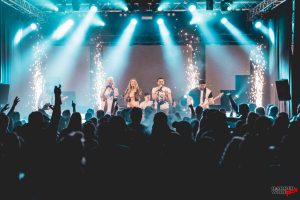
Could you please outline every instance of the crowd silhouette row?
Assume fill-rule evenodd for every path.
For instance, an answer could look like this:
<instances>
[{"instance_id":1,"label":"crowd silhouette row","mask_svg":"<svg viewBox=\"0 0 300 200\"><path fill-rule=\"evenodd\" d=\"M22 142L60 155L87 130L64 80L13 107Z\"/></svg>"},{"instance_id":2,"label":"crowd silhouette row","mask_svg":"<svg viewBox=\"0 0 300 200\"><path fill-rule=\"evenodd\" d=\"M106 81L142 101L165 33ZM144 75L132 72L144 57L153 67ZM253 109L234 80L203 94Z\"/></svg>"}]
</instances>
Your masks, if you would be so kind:
<instances>
[{"instance_id":1,"label":"crowd silhouette row","mask_svg":"<svg viewBox=\"0 0 300 200\"><path fill-rule=\"evenodd\" d=\"M87 110L84 124L80 113L76 111L76 104L72 102L72 110L65 110L61 113L61 86L54 86L55 102L53 106L48 104L42 108L29 114L27 123L22 122L16 108L21 99L16 97L9 111L8 105L2 107L0 115L0 199L98 199L104 193L115 196L107 190L115 187L115 193L119 193L123 187L127 191L144 190L150 193L166 184L173 184L180 188L187 184L191 178L200 181L211 179L221 171L226 172L246 174L251 172L274 172L278 174L283 173L280 179L289 178L285 172L296 173L300 170L298 153L300 149L300 105L296 116L290 117L284 112L279 113L278 107L270 104L267 108L251 106L247 104L236 105L229 95L233 109L238 117L227 117L224 109L203 109L199 106L195 109L190 105L190 117L182 117L180 111L175 108L170 109L170 113L157 112L151 107L147 107L143 110L139 108L129 108L118 110L114 116L105 114L103 110ZM53 111L50 118L45 111L49 109ZM275 184L276 177L270 177L271 183Z\"/></svg>"}]
</instances>

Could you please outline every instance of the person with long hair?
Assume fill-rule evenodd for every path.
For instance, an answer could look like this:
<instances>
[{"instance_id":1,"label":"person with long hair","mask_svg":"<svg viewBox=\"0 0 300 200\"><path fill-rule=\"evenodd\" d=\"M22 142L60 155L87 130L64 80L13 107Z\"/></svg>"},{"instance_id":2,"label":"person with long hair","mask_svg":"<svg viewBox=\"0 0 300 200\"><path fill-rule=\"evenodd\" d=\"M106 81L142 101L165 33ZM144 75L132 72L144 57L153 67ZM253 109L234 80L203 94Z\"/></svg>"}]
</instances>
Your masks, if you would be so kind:
<instances>
[{"instance_id":1,"label":"person with long hair","mask_svg":"<svg viewBox=\"0 0 300 200\"><path fill-rule=\"evenodd\" d=\"M114 105L117 100L118 94L119 96L118 90L115 86L114 82L113 77L108 77L106 81L106 85L101 91L100 96L102 100L102 104L101 109L105 111L103 112L107 114L111 114L113 113Z\"/></svg>"},{"instance_id":2,"label":"person with long hair","mask_svg":"<svg viewBox=\"0 0 300 200\"><path fill-rule=\"evenodd\" d=\"M142 94L142 90L139 87L138 83L136 79L132 79L130 80L125 92L125 96L124 97L127 103L127 107L139 107L139 102L141 98Z\"/></svg>"}]
</instances>

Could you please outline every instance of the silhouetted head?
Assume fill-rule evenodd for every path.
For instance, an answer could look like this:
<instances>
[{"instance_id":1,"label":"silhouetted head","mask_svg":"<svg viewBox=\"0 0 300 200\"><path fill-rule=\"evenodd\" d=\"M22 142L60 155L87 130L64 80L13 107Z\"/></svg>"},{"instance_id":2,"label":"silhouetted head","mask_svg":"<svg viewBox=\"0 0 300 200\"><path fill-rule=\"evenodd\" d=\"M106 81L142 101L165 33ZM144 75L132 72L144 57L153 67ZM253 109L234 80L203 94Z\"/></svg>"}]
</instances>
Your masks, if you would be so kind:
<instances>
[{"instance_id":1,"label":"silhouetted head","mask_svg":"<svg viewBox=\"0 0 300 200\"><path fill-rule=\"evenodd\" d=\"M83 137L83 133L79 131L75 131L66 135L59 140L58 145L59 151L64 163L64 166L66 163L66 165L74 167L78 166L81 162L82 157L83 153L83 143L82 141Z\"/></svg>"},{"instance_id":2,"label":"silhouetted head","mask_svg":"<svg viewBox=\"0 0 300 200\"><path fill-rule=\"evenodd\" d=\"M255 111L258 115L263 116L265 116L265 111L264 107L257 107Z\"/></svg>"},{"instance_id":3,"label":"silhouetted head","mask_svg":"<svg viewBox=\"0 0 300 200\"><path fill-rule=\"evenodd\" d=\"M275 130L287 130L289 125L289 119L287 115L279 115L275 120L274 124Z\"/></svg>"},{"instance_id":4,"label":"silhouetted head","mask_svg":"<svg viewBox=\"0 0 300 200\"><path fill-rule=\"evenodd\" d=\"M143 113L141 108L133 107L135 108L132 108L130 112L130 116L132 123L136 124L140 124L140 123L142 119L142 115Z\"/></svg>"},{"instance_id":5,"label":"silhouetted head","mask_svg":"<svg viewBox=\"0 0 300 200\"><path fill-rule=\"evenodd\" d=\"M62 116L67 119L69 119L71 115L71 114L70 110L65 110L62 112Z\"/></svg>"},{"instance_id":6,"label":"silhouetted head","mask_svg":"<svg viewBox=\"0 0 300 200\"><path fill-rule=\"evenodd\" d=\"M246 104L240 104L239 107L239 112L242 116L247 117L249 112L249 106Z\"/></svg>"},{"instance_id":7,"label":"silhouetted head","mask_svg":"<svg viewBox=\"0 0 300 200\"><path fill-rule=\"evenodd\" d=\"M90 108L87 110L87 113L91 113L92 116L94 116L94 112L95 114L94 109Z\"/></svg>"},{"instance_id":8,"label":"silhouetted head","mask_svg":"<svg viewBox=\"0 0 300 200\"><path fill-rule=\"evenodd\" d=\"M175 122L171 125L175 128L176 128L176 132L177 132L183 137L188 138L192 138L192 127L189 122L183 121L179 121L181 122Z\"/></svg>"},{"instance_id":9,"label":"silhouetted head","mask_svg":"<svg viewBox=\"0 0 300 200\"><path fill-rule=\"evenodd\" d=\"M257 133L261 135L262 134L267 134L271 127L272 127L272 123L271 119L265 116L261 116L259 117L258 117L255 123L255 129Z\"/></svg>"},{"instance_id":10,"label":"silhouetted head","mask_svg":"<svg viewBox=\"0 0 300 200\"><path fill-rule=\"evenodd\" d=\"M91 119L93 115L89 112L88 111L85 115L85 120L87 121Z\"/></svg>"},{"instance_id":11,"label":"silhouetted head","mask_svg":"<svg viewBox=\"0 0 300 200\"><path fill-rule=\"evenodd\" d=\"M226 115L226 109L224 108L220 108L219 111L224 114Z\"/></svg>"},{"instance_id":12,"label":"silhouetted head","mask_svg":"<svg viewBox=\"0 0 300 200\"><path fill-rule=\"evenodd\" d=\"M250 112L255 112L256 106L257 105L253 103L249 103L249 108Z\"/></svg>"},{"instance_id":13,"label":"silhouetted head","mask_svg":"<svg viewBox=\"0 0 300 200\"><path fill-rule=\"evenodd\" d=\"M96 114L97 116L98 121L99 120L103 118L105 114L106 113L102 110L97 110Z\"/></svg>"},{"instance_id":14,"label":"silhouetted head","mask_svg":"<svg viewBox=\"0 0 300 200\"><path fill-rule=\"evenodd\" d=\"M253 112L250 112L248 115L247 120L247 124L251 126L252 127L253 127L256 120L259 116L259 115Z\"/></svg>"},{"instance_id":15,"label":"silhouetted head","mask_svg":"<svg viewBox=\"0 0 300 200\"><path fill-rule=\"evenodd\" d=\"M81 116L79 112L76 112L72 114L68 125L68 129L74 131L81 131L82 127L81 120L82 122L82 120Z\"/></svg>"},{"instance_id":16,"label":"silhouetted head","mask_svg":"<svg viewBox=\"0 0 300 200\"><path fill-rule=\"evenodd\" d=\"M269 114L267 114L271 117L276 118L279 111L278 107L277 106L273 106L269 108Z\"/></svg>"},{"instance_id":17,"label":"silhouetted head","mask_svg":"<svg viewBox=\"0 0 300 200\"><path fill-rule=\"evenodd\" d=\"M154 124L167 124L168 120L167 116L166 114L162 112L157 112L159 113L156 113L153 120Z\"/></svg>"},{"instance_id":18,"label":"silhouetted head","mask_svg":"<svg viewBox=\"0 0 300 200\"><path fill-rule=\"evenodd\" d=\"M96 128L94 124L91 122L86 122L88 123L84 123L83 126L82 131L84 134L84 138L87 139L94 139L95 137L95 132Z\"/></svg>"},{"instance_id":19,"label":"silhouetted head","mask_svg":"<svg viewBox=\"0 0 300 200\"><path fill-rule=\"evenodd\" d=\"M93 123L94 126L97 126L98 121L96 117L92 117L89 121Z\"/></svg>"},{"instance_id":20,"label":"silhouetted head","mask_svg":"<svg viewBox=\"0 0 300 200\"><path fill-rule=\"evenodd\" d=\"M43 116L41 112L35 111L36 112L32 112L29 116L28 121L29 125L36 127L41 128L43 123Z\"/></svg>"},{"instance_id":21,"label":"silhouetted head","mask_svg":"<svg viewBox=\"0 0 300 200\"><path fill-rule=\"evenodd\" d=\"M2 132L6 132L8 127L9 121L9 117L4 114L5 113L0 112L0 134L2 134Z\"/></svg>"}]
</instances>

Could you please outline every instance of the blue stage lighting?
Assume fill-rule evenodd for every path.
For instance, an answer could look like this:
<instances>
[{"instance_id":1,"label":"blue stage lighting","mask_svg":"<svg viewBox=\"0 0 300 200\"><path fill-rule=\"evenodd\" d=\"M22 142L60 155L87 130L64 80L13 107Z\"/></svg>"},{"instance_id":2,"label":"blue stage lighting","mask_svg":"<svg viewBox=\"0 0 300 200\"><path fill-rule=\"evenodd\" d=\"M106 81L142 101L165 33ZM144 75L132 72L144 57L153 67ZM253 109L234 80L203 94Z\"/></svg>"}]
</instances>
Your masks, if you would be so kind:
<instances>
[{"instance_id":1,"label":"blue stage lighting","mask_svg":"<svg viewBox=\"0 0 300 200\"><path fill-rule=\"evenodd\" d=\"M90 10L93 12L97 12L98 10L98 8L94 5L90 7Z\"/></svg>"},{"instance_id":2,"label":"blue stage lighting","mask_svg":"<svg viewBox=\"0 0 300 200\"><path fill-rule=\"evenodd\" d=\"M136 21L138 20L134 18L132 19L131 19L130 23L134 25L136 25L138 21Z\"/></svg>"},{"instance_id":3,"label":"blue stage lighting","mask_svg":"<svg viewBox=\"0 0 300 200\"><path fill-rule=\"evenodd\" d=\"M256 29L257 28L260 28L262 25L263 24L259 21L258 20L255 24Z\"/></svg>"},{"instance_id":4,"label":"blue stage lighting","mask_svg":"<svg viewBox=\"0 0 300 200\"><path fill-rule=\"evenodd\" d=\"M227 18L223 17L221 20L221 22L222 24L226 24L228 22Z\"/></svg>"},{"instance_id":5,"label":"blue stage lighting","mask_svg":"<svg viewBox=\"0 0 300 200\"><path fill-rule=\"evenodd\" d=\"M196 6L193 4L189 6L189 11L192 12L196 11Z\"/></svg>"},{"instance_id":6,"label":"blue stage lighting","mask_svg":"<svg viewBox=\"0 0 300 200\"><path fill-rule=\"evenodd\" d=\"M161 18L160 17L157 21L158 24L160 25L164 24L164 20Z\"/></svg>"},{"instance_id":7,"label":"blue stage lighting","mask_svg":"<svg viewBox=\"0 0 300 200\"><path fill-rule=\"evenodd\" d=\"M30 26L32 30L36 30L37 28L37 24L33 23L30 25Z\"/></svg>"}]
</instances>

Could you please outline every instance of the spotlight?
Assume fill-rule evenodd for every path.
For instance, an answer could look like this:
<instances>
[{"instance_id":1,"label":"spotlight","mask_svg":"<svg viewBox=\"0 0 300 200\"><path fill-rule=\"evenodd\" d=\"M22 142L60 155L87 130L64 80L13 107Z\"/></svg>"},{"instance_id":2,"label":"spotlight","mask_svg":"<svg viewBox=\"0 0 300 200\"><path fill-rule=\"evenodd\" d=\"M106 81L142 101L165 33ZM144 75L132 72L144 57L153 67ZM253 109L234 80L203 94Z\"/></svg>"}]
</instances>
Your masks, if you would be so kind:
<instances>
[{"instance_id":1,"label":"spotlight","mask_svg":"<svg viewBox=\"0 0 300 200\"><path fill-rule=\"evenodd\" d=\"M127 11L129 10L127 6L125 6L124 9L124 11L128 12Z\"/></svg>"},{"instance_id":2,"label":"spotlight","mask_svg":"<svg viewBox=\"0 0 300 200\"><path fill-rule=\"evenodd\" d=\"M60 9L56 6L52 9L56 12L60 11L58 10Z\"/></svg>"},{"instance_id":3,"label":"spotlight","mask_svg":"<svg viewBox=\"0 0 300 200\"><path fill-rule=\"evenodd\" d=\"M232 9L233 0L222 0L220 3L220 7L221 11L227 11L232 10ZM230 6L231 8L229 8Z\"/></svg>"},{"instance_id":4,"label":"spotlight","mask_svg":"<svg viewBox=\"0 0 300 200\"><path fill-rule=\"evenodd\" d=\"M137 21L134 17L133 20L132 18L130 23L134 25L138 24L137 23Z\"/></svg>"},{"instance_id":5,"label":"spotlight","mask_svg":"<svg viewBox=\"0 0 300 200\"><path fill-rule=\"evenodd\" d=\"M157 10L157 11L161 12L163 10L162 6L159 6Z\"/></svg>"},{"instance_id":6,"label":"spotlight","mask_svg":"<svg viewBox=\"0 0 300 200\"><path fill-rule=\"evenodd\" d=\"M32 30L36 30L37 28L37 24L33 23L30 25L30 26Z\"/></svg>"},{"instance_id":7,"label":"spotlight","mask_svg":"<svg viewBox=\"0 0 300 200\"><path fill-rule=\"evenodd\" d=\"M160 18L157 20L157 22L160 26L161 25L164 23L164 20Z\"/></svg>"},{"instance_id":8,"label":"spotlight","mask_svg":"<svg viewBox=\"0 0 300 200\"><path fill-rule=\"evenodd\" d=\"M255 28L257 28L257 29L261 27L262 25L263 24L259 21L258 20L255 24Z\"/></svg>"},{"instance_id":9,"label":"spotlight","mask_svg":"<svg viewBox=\"0 0 300 200\"><path fill-rule=\"evenodd\" d=\"M98 8L94 5L93 4L90 8L91 11L93 12L97 12L98 10Z\"/></svg>"},{"instance_id":10,"label":"spotlight","mask_svg":"<svg viewBox=\"0 0 300 200\"><path fill-rule=\"evenodd\" d=\"M190 12L192 12L196 11L196 7L193 3L192 5L190 5L188 9L189 9Z\"/></svg>"},{"instance_id":11,"label":"spotlight","mask_svg":"<svg viewBox=\"0 0 300 200\"><path fill-rule=\"evenodd\" d=\"M222 24L226 24L228 22L227 18L223 17L221 20L221 22Z\"/></svg>"}]
</instances>

